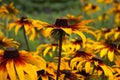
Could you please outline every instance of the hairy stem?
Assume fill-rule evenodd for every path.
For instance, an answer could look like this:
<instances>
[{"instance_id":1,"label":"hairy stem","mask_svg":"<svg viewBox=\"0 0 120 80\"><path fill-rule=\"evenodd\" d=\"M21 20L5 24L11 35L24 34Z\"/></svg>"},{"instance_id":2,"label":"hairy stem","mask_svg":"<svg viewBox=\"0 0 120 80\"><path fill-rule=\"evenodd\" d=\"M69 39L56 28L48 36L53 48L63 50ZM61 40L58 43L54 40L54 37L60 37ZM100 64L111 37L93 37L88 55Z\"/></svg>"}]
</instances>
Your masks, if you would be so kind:
<instances>
[{"instance_id":1,"label":"hairy stem","mask_svg":"<svg viewBox=\"0 0 120 80\"><path fill-rule=\"evenodd\" d=\"M56 80L60 79L59 78L60 72L60 68L61 58L62 46L62 41L63 31L62 30L58 30L60 31L59 42L59 49L58 62L57 75Z\"/></svg>"}]
</instances>

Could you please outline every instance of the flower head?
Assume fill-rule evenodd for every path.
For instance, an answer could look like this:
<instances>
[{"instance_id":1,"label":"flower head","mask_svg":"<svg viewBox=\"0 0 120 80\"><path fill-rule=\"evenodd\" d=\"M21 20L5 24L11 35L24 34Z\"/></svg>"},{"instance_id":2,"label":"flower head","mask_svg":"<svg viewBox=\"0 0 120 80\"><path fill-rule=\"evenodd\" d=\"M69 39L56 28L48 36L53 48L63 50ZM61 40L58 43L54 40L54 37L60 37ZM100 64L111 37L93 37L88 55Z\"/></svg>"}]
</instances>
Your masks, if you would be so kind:
<instances>
[{"instance_id":1,"label":"flower head","mask_svg":"<svg viewBox=\"0 0 120 80\"><path fill-rule=\"evenodd\" d=\"M95 36L97 35L91 30L89 30L93 28L89 26L87 26L85 25L89 23L93 21L91 20L84 20L72 25L68 25L68 23L67 19L57 19L55 23L56 24L50 25L49 26L45 28L44 34L47 36L49 36L51 34L56 34L54 35L58 36L59 32L55 32L56 30L60 30L64 31L64 36L66 34L71 35L73 33L77 34L82 38L83 42L86 42L86 36L82 33L85 32L89 33Z\"/></svg>"},{"instance_id":2,"label":"flower head","mask_svg":"<svg viewBox=\"0 0 120 80\"><path fill-rule=\"evenodd\" d=\"M8 28L9 28L10 31L14 26L15 28L15 34L17 34L20 28L24 28L27 35L30 35L30 40L34 40L34 39L36 36L36 28L40 30L42 27L43 29L43 25L47 25L47 23L37 20L30 19L26 17L22 16L24 17L22 17L14 22L9 24Z\"/></svg>"},{"instance_id":3,"label":"flower head","mask_svg":"<svg viewBox=\"0 0 120 80\"><path fill-rule=\"evenodd\" d=\"M0 9L1 14L0 15L0 16L4 18L5 16L9 15L10 20L11 19L16 17L14 16L19 13L19 10L18 9L14 7L14 3L13 2L8 5L9 4L3 4Z\"/></svg>"},{"instance_id":4,"label":"flower head","mask_svg":"<svg viewBox=\"0 0 120 80\"><path fill-rule=\"evenodd\" d=\"M19 80L17 79L21 80L25 80L25 76L27 76L32 80L37 80L37 70L39 70L44 69L46 65L44 59L43 59L39 57L33 57L30 52L27 52L23 50L19 51L17 49L13 48L8 48L5 50L0 50L0 80L9 80L7 79L12 80Z\"/></svg>"},{"instance_id":5,"label":"flower head","mask_svg":"<svg viewBox=\"0 0 120 80\"><path fill-rule=\"evenodd\" d=\"M19 43L16 41L15 41L11 38L6 38L1 32L0 34L0 46L4 47L2 48L15 47L19 47Z\"/></svg>"}]
</instances>

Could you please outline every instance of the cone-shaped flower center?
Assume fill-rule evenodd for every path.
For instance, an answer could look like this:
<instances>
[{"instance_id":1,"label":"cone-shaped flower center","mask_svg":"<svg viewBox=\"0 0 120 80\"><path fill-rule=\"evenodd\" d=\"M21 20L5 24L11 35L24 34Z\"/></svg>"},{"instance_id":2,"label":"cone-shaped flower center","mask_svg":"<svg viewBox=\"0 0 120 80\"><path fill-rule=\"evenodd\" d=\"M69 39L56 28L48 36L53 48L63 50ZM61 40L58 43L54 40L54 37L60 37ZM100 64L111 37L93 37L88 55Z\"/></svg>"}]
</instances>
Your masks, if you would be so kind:
<instances>
[{"instance_id":1,"label":"cone-shaped flower center","mask_svg":"<svg viewBox=\"0 0 120 80\"><path fill-rule=\"evenodd\" d=\"M56 26L61 27L62 26L63 27L67 27L68 26L68 22L67 19L57 19L55 23Z\"/></svg>"},{"instance_id":2,"label":"cone-shaped flower center","mask_svg":"<svg viewBox=\"0 0 120 80\"><path fill-rule=\"evenodd\" d=\"M15 48L9 48L4 51L4 56L2 57L10 59L17 58L19 57L19 53L17 49Z\"/></svg>"},{"instance_id":3,"label":"cone-shaped flower center","mask_svg":"<svg viewBox=\"0 0 120 80\"><path fill-rule=\"evenodd\" d=\"M120 31L120 25L118 28L118 31Z\"/></svg>"},{"instance_id":4,"label":"cone-shaped flower center","mask_svg":"<svg viewBox=\"0 0 120 80\"><path fill-rule=\"evenodd\" d=\"M28 18L24 16L22 17L21 17L20 21L23 22Z\"/></svg>"}]
</instances>

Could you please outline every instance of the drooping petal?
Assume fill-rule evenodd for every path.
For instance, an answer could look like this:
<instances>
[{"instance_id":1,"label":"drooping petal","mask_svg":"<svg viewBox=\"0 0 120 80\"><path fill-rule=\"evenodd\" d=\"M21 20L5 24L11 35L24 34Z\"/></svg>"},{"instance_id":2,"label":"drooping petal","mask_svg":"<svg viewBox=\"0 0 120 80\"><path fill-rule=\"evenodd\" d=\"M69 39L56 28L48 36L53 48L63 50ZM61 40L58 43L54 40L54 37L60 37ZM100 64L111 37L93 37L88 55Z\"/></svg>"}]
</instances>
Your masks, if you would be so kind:
<instances>
[{"instance_id":1,"label":"drooping petal","mask_svg":"<svg viewBox=\"0 0 120 80\"><path fill-rule=\"evenodd\" d=\"M112 62L114 58L114 51L108 51L108 59Z\"/></svg>"},{"instance_id":2,"label":"drooping petal","mask_svg":"<svg viewBox=\"0 0 120 80\"><path fill-rule=\"evenodd\" d=\"M109 49L105 48L101 50L100 53L100 57L102 57L106 55L108 50Z\"/></svg>"},{"instance_id":3,"label":"drooping petal","mask_svg":"<svg viewBox=\"0 0 120 80\"><path fill-rule=\"evenodd\" d=\"M75 31L74 33L78 34L82 39L83 43L87 42L86 41L86 36L80 31Z\"/></svg>"},{"instance_id":4,"label":"drooping petal","mask_svg":"<svg viewBox=\"0 0 120 80\"><path fill-rule=\"evenodd\" d=\"M66 28L61 28L62 30L66 32L66 33L70 35L72 33L72 29Z\"/></svg>"},{"instance_id":5,"label":"drooping petal","mask_svg":"<svg viewBox=\"0 0 120 80\"><path fill-rule=\"evenodd\" d=\"M90 73L90 62L86 62L85 67L85 69L86 73Z\"/></svg>"},{"instance_id":6,"label":"drooping petal","mask_svg":"<svg viewBox=\"0 0 120 80\"><path fill-rule=\"evenodd\" d=\"M14 65L13 60L8 60L6 66L9 76L11 80L16 80L16 75Z\"/></svg>"},{"instance_id":7,"label":"drooping petal","mask_svg":"<svg viewBox=\"0 0 120 80\"><path fill-rule=\"evenodd\" d=\"M7 80L7 72L5 71L0 71L0 80Z\"/></svg>"},{"instance_id":8,"label":"drooping petal","mask_svg":"<svg viewBox=\"0 0 120 80\"><path fill-rule=\"evenodd\" d=\"M101 67L103 70L105 75L108 76L113 76L112 70L110 69L109 68L109 67L103 64L102 63Z\"/></svg>"},{"instance_id":9,"label":"drooping petal","mask_svg":"<svg viewBox=\"0 0 120 80\"><path fill-rule=\"evenodd\" d=\"M37 80L37 73L33 65L26 63L23 69L28 75L29 76L31 80Z\"/></svg>"},{"instance_id":10,"label":"drooping petal","mask_svg":"<svg viewBox=\"0 0 120 80\"><path fill-rule=\"evenodd\" d=\"M2 64L1 62L0 67L0 80L7 80L7 78L8 72L7 74L6 68L4 63Z\"/></svg>"},{"instance_id":11,"label":"drooping petal","mask_svg":"<svg viewBox=\"0 0 120 80\"><path fill-rule=\"evenodd\" d=\"M16 24L14 23L10 23L8 26L8 30L10 31Z\"/></svg>"},{"instance_id":12,"label":"drooping petal","mask_svg":"<svg viewBox=\"0 0 120 80\"><path fill-rule=\"evenodd\" d=\"M47 37L51 34L51 30L52 32L53 28L47 28L43 31L43 35Z\"/></svg>"},{"instance_id":13,"label":"drooping petal","mask_svg":"<svg viewBox=\"0 0 120 80\"><path fill-rule=\"evenodd\" d=\"M120 32L116 32L114 36L115 39L117 39L120 34Z\"/></svg>"},{"instance_id":14,"label":"drooping petal","mask_svg":"<svg viewBox=\"0 0 120 80\"><path fill-rule=\"evenodd\" d=\"M17 25L15 29L15 32L16 36L19 30L22 26L21 25Z\"/></svg>"},{"instance_id":15,"label":"drooping petal","mask_svg":"<svg viewBox=\"0 0 120 80\"><path fill-rule=\"evenodd\" d=\"M31 33L30 40L34 41L33 40L35 39L36 33L34 28L31 29Z\"/></svg>"},{"instance_id":16,"label":"drooping petal","mask_svg":"<svg viewBox=\"0 0 120 80\"><path fill-rule=\"evenodd\" d=\"M17 74L19 78L19 80L25 80L24 72L23 69L24 65L22 65L18 60L16 63L15 61L15 66Z\"/></svg>"},{"instance_id":17,"label":"drooping petal","mask_svg":"<svg viewBox=\"0 0 120 80\"><path fill-rule=\"evenodd\" d=\"M43 53L44 56L46 56L46 55L49 51L51 48L51 46L50 46L46 47L46 48Z\"/></svg>"}]
</instances>

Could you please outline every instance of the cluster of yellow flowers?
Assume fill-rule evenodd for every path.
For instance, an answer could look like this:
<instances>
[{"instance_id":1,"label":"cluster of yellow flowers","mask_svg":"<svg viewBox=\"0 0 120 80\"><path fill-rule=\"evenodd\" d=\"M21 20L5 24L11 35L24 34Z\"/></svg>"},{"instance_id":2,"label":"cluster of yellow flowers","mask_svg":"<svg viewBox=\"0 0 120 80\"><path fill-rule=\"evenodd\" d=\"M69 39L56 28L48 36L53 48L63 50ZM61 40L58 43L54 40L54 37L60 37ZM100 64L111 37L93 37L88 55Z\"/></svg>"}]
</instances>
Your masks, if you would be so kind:
<instances>
[{"instance_id":1,"label":"cluster of yellow flowers","mask_svg":"<svg viewBox=\"0 0 120 80\"><path fill-rule=\"evenodd\" d=\"M115 23L113 28L105 28L97 29L93 26L90 26L89 23L93 23L97 21L93 20L83 20L81 14L80 16L76 16L68 14L68 15L60 19L56 19L56 20L55 24L50 24L46 22L39 20L32 19L25 16L23 16L20 18L17 17L20 11L14 7L14 3L7 4L3 4L0 8L0 21L1 19L0 26L0 80L93 80L119 80L120 78L120 60L119 62L120 54L120 2L116 0L115 1L111 0L96 0L97 2L107 4L105 5L113 4L112 8L98 18L100 20L105 19L109 19L109 15L113 14ZM101 8L96 5L91 3L89 3L85 0L80 0L83 5L83 11L85 11L87 15L94 13L100 9ZM36 40L41 39L41 35L45 37L47 39L49 39L49 43L41 43L37 46L35 51L30 51L29 41L36 42ZM17 36L19 31L23 32L25 43L26 44L22 45L20 44L23 42L17 41L13 38L9 36L11 30L15 30L14 31L16 38ZM22 46L27 46L27 49L21 48ZM5 21L7 23L5 23L1 21ZM18 36L19 37L21 38L21 36Z\"/></svg>"}]
</instances>

